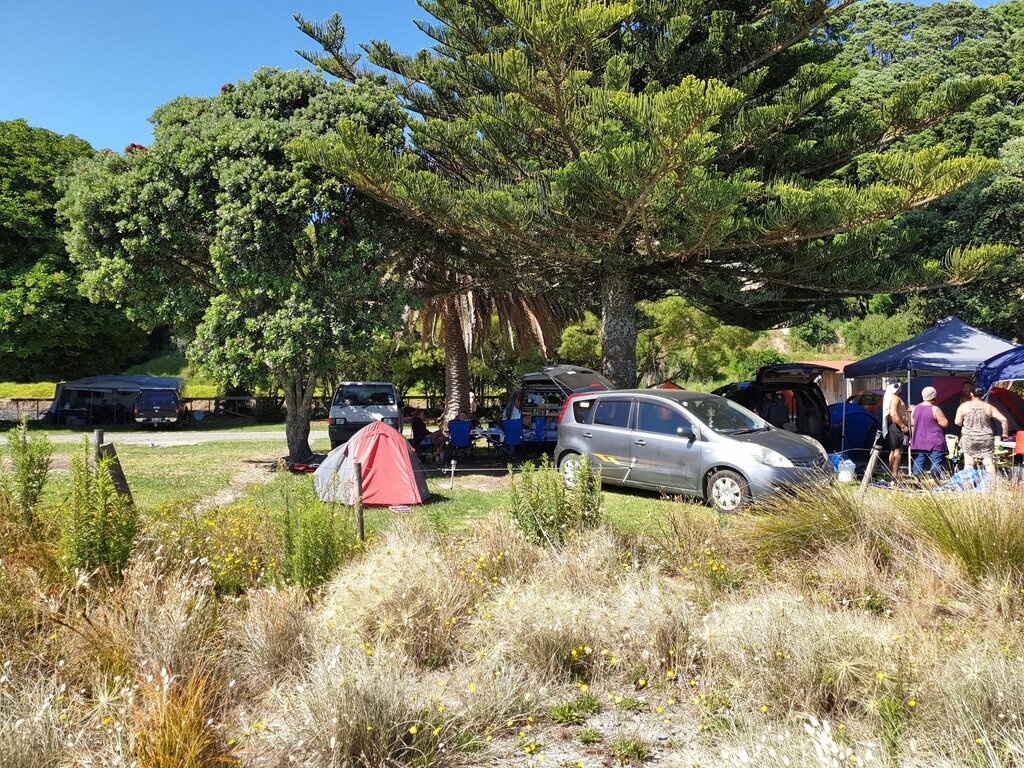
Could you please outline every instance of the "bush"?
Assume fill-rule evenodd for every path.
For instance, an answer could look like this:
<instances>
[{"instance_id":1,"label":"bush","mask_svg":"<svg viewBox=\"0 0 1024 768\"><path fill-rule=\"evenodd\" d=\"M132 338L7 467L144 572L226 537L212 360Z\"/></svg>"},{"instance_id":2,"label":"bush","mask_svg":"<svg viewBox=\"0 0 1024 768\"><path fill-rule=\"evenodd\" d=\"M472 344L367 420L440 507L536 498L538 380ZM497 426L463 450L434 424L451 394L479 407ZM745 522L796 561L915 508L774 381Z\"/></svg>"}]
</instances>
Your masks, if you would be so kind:
<instances>
[{"instance_id":1,"label":"bush","mask_svg":"<svg viewBox=\"0 0 1024 768\"><path fill-rule=\"evenodd\" d=\"M173 570L189 563L208 569L218 594L238 594L256 585L270 581L277 572L277 561L274 551L273 534L262 511L250 501L244 500L225 505L199 509L184 503L161 505L147 515L142 538L158 559Z\"/></svg>"},{"instance_id":2,"label":"bush","mask_svg":"<svg viewBox=\"0 0 1024 768\"><path fill-rule=\"evenodd\" d=\"M51 467L53 447L45 436L29 438L27 417L23 417L19 425L8 432L5 453L9 468L5 469L0 461L0 512L6 506L10 508L23 526L34 534L39 530L36 512L42 497Z\"/></svg>"},{"instance_id":3,"label":"bush","mask_svg":"<svg viewBox=\"0 0 1024 768\"><path fill-rule=\"evenodd\" d=\"M834 325L821 314L813 316L801 325L794 327L791 332L794 337L811 347L820 348L834 345L839 341Z\"/></svg>"},{"instance_id":4,"label":"bush","mask_svg":"<svg viewBox=\"0 0 1024 768\"><path fill-rule=\"evenodd\" d=\"M118 581L128 561L139 526L137 510L128 498L119 495L110 471L111 459L102 459L94 472L89 466L89 445L85 440L83 453L72 458L70 507L65 516L61 547L65 567L71 571L100 572L108 578Z\"/></svg>"},{"instance_id":5,"label":"bush","mask_svg":"<svg viewBox=\"0 0 1024 768\"><path fill-rule=\"evenodd\" d=\"M603 520L602 497L600 491L600 477L594 475L588 458L583 456L572 488L567 488L562 477L545 456L538 468L529 463L523 465L521 472L510 476L510 513L513 520L529 539L535 542L559 546L572 539L584 530L597 528Z\"/></svg>"},{"instance_id":6,"label":"bush","mask_svg":"<svg viewBox=\"0 0 1024 768\"><path fill-rule=\"evenodd\" d=\"M280 573L287 582L307 588L318 588L325 584L343 560L359 547L355 531L345 516L339 514L336 507L313 500L297 505L288 502L275 521L278 532Z\"/></svg>"},{"instance_id":7,"label":"bush","mask_svg":"<svg viewBox=\"0 0 1024 768\"><path fill-rule=\"evenodd\" d=\"M774 350L752 350L745 349L737 351L731 365L730 369L736 380L745 381L754 379L759 369L765 366L789 362L789 358Z\"/></svg>"}]
</instances>

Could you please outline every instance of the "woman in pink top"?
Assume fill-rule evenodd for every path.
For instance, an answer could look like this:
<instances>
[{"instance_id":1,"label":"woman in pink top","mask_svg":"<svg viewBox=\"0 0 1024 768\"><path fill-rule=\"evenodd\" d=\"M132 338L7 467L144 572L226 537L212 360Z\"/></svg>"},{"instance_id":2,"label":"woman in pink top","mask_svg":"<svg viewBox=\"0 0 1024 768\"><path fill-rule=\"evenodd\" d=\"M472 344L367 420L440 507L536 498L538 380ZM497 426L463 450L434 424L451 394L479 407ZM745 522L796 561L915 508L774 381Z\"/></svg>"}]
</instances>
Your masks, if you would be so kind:
<instances>
[{"instance_id":1,"label":"woman in pink top","mask_svg":"<svg viewBox=\"0 0 1024 768\"><path fill-rule=\"evenodd\" d=\"M941 409L934 404L937 394L936 388L929 386L922 390L922 403L914 408L911 415L912 433L910 444L911 451L915 454L912 471L914 476L922 475L926 456L931 464L930 470L933 477L939 477L942 472L942 465L945 448L945 437L943 429L949 426L948 421Z\"/></svg>"}]
</instances>

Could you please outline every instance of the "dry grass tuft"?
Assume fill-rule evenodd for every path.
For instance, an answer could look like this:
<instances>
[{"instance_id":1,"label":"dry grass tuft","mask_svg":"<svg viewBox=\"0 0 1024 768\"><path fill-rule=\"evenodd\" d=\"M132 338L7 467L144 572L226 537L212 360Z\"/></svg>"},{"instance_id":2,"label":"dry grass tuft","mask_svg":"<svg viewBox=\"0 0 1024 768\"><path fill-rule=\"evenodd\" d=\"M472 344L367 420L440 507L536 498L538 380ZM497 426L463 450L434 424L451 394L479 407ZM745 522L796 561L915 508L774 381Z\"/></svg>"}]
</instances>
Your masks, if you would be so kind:
<instances>
[{"instance_id":1,"label":"dry grass tuft","mask_svg":"<svg viewBox=\"0 0 1024 768\"><path fill-rule=\"evenodd\" d=\"M229 655L233 675L243 681L254 691L266 690L282 680L298 674L311 657L317 634L317 629L303 590L297 587L273 587L259 590L249 594L244 604L244 610L229 621L224 633L231 644Z\"/></svg>"},{"instance_id":2,"label":"dry grass tuft","mask_svg":"<svg viewBox=\"0 0 1024 768\"><path fill-rule=\"evenodd\" d=\"M922 675L923 684L916 708L916 727L929 736L931 742L939 746L939 752L964 764L1018 766L1024 754L1024 660L1019 640L1012 646L980 639L944 657L935 656Z\"/></svg>"},{"instance_id":3,"label":"dry grass tuft","mask_svg":"<svg viewBox=\"0 0 1024 768\"><path fill-rule=\"evenodd\" d=\"M479 558L474 559L458 540L441 541L424 527L416 524L403 524L393 528L363 557L348 565L328 584L320 617L322 623L329 631L330 641L347 643L356 638L372 653L380 647L392 647L424 667L436 667L449 663L461 649L459 627L470 615L479 597L489 588L490 581Z\"/></svg>"},{"instance_id":4,"label":"dry grass tuft","mask_svg":"<svg viewBox=\"0 0 1024 768\"><path fill-rule=\"evenodd\" d=\"M857 539L871 540L873 521L864 504L853 489L838 484L821 488L801 488L757 504L756 509L760 514L742 523L738 533L740 539L747 544L756 557L768 560L797 557L813 553L823 547Z\"/></svg>"},{"instance_id":5,"label":"dry grass tuft","mask_svg":"<svg viewBox=\"0 0 1024 768\"><path fill-rule=\"evenodd\" d=\"M211 582L203 576L181 572L163 572L150 562L136 560L126 573L123 583L108 594L102 592L87 594L85 608L69 616L67 622L71 629L72 654L86 677L133 674L146 665L170 670L173 675L186 674L210 654L218 617L218 606Z\"/></svg>"},{"instance_id":6,"label":"dry grass tuft","mask_svg":"<svg viewBox=\"0 0 1024 768\"><path fill-rule=\"evenodd\" d=\"M258 768L290 764L343 768L354 765L380 766L391 765L422 766L455 765L466 760L465 755L483 748L485 723L456 712L456 708L431 695L407 696L409 677L403 658L388 653L370 657L338 648L316 660L298 685L277 690L271 711L247 749L251 765Z\"/></svg>"},{"instance_id":7,"label":"dry grass tuft","mask_svg":"<svg viewBox=\"0 0 1024 768\"><path fill-rule=\"evenodd\" d=\"M5 768L54 768L61 764L72 733L78 723L73 717L72 702L65 689L51 678L16 669L9 662L0 667L0 764Z\"/></svg>"},{"instance_id":8,"label":"dry grass tuft","mask_svg":"<svg viewBox=\"0 0 1024 768\"><path fill-rule=\"evenodd\" d=\"M863 614L833 612L790 592L775 591L752 597L738 597L724 601L707 617L704 642L706 696L724 697L737 712L809 713L824 716L868 713L872 700L888 691L906 670L894 668L897 657L892 650L892 631Z\"/></svg>"},{"instance_id":9,"label":"dry grass tuft","mask_svg":"<svg viewBox=\"0 0 1024 768\"><path fill-rule=\"evenodd\" d=\"M218 712L215 675L201 667L195 667L184 677L172 677L165 669L158 675L147 678L139 688L139 701L134 711L136 730L135 754L138 768L226 768L237 763L232 754L233 750L218 732L216 726Z\"/></svg>"},{"instance_id":10,"label":"dry grass tuft","mask_svg":"<svg viewBox=\"0 0 1024 768\"><path fill-rule=\"evenodd\" d=\"M970 578L977 579L993 572L1014 572L1024 574L1024 490L1000 488L995 491L980 493L925 493L902 496L896 503L899 510L922 537L961 566Z\"/></svg>"},{"instance_id":11,"label":"dry grass tuft","mask_svg":"<svg viewBox=\"0 0 1024 768\"><path fill-rule=\"evenodd\" d=\"M610 676L634 679L674 678L678 667L686 665L691 634L691 616L684 585L661 578L654 567L635 567L614 537L598 534L576 540L562 555L547 550L524 583L499 591L477 614L469 627L467 641L477 654L493 658L505 658L559 680L595 681Z\"/></svg>"}]
</instances>

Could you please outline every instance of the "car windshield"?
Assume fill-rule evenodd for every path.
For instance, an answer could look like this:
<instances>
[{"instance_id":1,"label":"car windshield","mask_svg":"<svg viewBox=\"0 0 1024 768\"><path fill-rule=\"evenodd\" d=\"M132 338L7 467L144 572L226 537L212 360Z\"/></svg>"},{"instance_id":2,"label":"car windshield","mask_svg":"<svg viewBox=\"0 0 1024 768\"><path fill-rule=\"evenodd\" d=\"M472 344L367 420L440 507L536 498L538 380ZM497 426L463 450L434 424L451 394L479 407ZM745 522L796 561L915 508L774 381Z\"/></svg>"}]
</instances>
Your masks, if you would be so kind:
<instances>
[{"instance_id":1,"label":"car windshield","mask_svg":"<svg viewBox=\"0 0 1024 768\"><path fill-rule=\"evenodd\" d=\"M392 386L383 384L362 384L358 385L340 385L336 392L333 404L337 406L369 406L394 405L396 401L394 390Z\"/></svg>"},{"instance_id":2,"label":"car windshield","mask_svg":"<svg viewBox=\"0 0 1024 768\"><path fill-rule=\"evenodd\" d=\"M710 429L720 434L731 435L751 433L771 429L768 423L752 412L728 399L717 397L703 397L680 402L680 403Z\"/></svg>"},{"instance_id":3,"label":"car windshield","mask_svg":"<svg viewBox=\"0 0 1024 768\"><path fill-rule=\"evenodd\" d=\"M140 392L140 400L144 403L157 403L161 404L168 403L174 403L176 400L176 393L172 390L153 390Z\"/></svg>"}]
</instances>

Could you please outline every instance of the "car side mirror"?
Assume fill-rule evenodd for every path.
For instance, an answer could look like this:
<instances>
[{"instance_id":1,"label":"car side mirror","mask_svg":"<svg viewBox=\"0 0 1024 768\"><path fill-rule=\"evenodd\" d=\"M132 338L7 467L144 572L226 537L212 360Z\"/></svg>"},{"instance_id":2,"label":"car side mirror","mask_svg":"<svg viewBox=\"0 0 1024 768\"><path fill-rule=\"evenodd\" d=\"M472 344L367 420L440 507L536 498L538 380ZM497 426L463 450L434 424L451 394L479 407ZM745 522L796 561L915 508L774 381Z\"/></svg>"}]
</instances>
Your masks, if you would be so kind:
<instances>
[{"instance_id":1,"label":"car side mirror","mask_svg":"<svg viewBox=\"0 0 1024 768\"><path fill-rule=\"evenodd\" d=\"M694 440L696 437L695 433L692 429L684 427L678 427L676 431L677 435L688 440Z\"/></svg>"}]
</instances>

